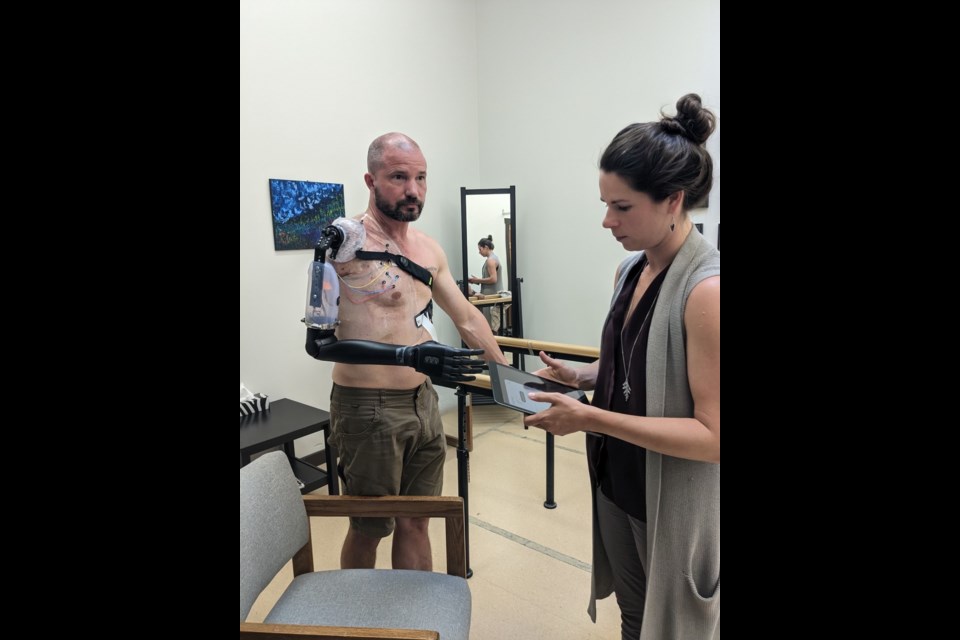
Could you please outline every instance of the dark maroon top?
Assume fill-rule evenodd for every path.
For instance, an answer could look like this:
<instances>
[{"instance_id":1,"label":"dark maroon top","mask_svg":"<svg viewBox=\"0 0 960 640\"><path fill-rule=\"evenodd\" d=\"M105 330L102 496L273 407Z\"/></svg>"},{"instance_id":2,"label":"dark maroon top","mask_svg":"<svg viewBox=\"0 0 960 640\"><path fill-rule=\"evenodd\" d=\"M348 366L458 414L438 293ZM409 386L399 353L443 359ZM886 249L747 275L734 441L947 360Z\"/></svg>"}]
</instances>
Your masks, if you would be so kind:
<instances>
[{"instance_id":1,"label":"dark maroon top","mask_svg":"<svg viewBox=\"0 0 960 640\"><path fill-rule=\"evenodd\" d=\"M646 369L645 365L650 319L668 269L660 273L649 286L630 318L624 323L626 313L638 282L640 273L646 264L645 256L630 271L605 323L602 334L598 375L592 404L598 408L633 415L645 415ZM591 475L605 495L629 515L645 522L645 449L610 436L588 438L589 458L593 467ZM629 367L629 398L625 397L623 386L626 376Z\"/></svg>"}]
</instances>

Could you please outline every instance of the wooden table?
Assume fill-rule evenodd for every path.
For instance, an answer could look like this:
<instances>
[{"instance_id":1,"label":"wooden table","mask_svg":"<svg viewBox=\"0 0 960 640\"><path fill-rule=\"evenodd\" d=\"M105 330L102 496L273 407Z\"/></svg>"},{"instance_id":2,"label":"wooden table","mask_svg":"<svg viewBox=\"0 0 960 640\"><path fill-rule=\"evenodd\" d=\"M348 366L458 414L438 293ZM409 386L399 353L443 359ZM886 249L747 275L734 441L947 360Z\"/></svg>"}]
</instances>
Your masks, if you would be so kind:
<instances>
[{"instance_id":1,"label":"wooden table","mask_svg":"<svg viewBox=\"0 0 960 640\"><path fill-rule=\"evenodd\" d=\"M304 485L301 489L301 493L307 493L325 485L329 487L329 495L337 495L339 491L336 464L337 455L329 440L329 412L288 399L271 401L268 410L240 417L240 467L250 463L251 455L281 445L289 460L294 474ZM326 472L295 457L293 440L319 431L324 431L325 442Z\"/></svg>"}]
</instances>

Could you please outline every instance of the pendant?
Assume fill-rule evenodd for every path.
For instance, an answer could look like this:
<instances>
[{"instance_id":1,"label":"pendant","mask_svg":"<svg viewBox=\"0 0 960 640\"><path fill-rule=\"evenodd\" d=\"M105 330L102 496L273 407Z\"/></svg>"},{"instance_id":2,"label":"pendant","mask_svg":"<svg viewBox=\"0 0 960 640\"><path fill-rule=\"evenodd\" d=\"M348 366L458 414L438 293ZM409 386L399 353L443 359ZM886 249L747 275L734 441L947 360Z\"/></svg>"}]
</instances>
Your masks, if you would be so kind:
<instances>
[{"instance_id":1,"label":"pendant","mask_svg":"<svg viewBox=\"0 0 960 640\"><path fill-rule=\"evenodd\" d=\"M628 381L625 381L622 386L622 391L626 401L628 401L630 396L632 392L632 388L630 386Z\"/></svg>"}]
</instances>

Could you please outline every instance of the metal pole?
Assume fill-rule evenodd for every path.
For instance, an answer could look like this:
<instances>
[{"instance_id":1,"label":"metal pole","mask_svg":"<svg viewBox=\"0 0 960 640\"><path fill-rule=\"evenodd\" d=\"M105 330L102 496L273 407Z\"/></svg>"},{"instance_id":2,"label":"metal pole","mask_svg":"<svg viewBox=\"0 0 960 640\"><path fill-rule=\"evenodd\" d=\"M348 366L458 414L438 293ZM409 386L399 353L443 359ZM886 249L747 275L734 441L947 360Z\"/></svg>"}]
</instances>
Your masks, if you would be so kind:
<instances>
[{"instance_id":1,"label":"metal pole","mask_svg":"<svg viewBox=\"0 0 960 640\"><path fill-rule=\"evenodd\" d=\"M457 448L458 470L458 494L463 499L464 515L464 532L466 559L466 577L470 578L473 574L470 564L469 525L468 491L469 473L469 452L466 446L466 393L461 386L457 386L456 391L458 406L458 443Z\"/></svg>"},{"instance_id":2,"label":"metal pole","mask_svg":"<svg viewBox=\"0 0 960 640\"><path fill-rule=\"evenodd\" d=\"M554 435L550 433L546 433L546 499L543 506L548 509L555 509L557 505L554 499L554 484L555 466Z\"/></svg>"}]
</instances>

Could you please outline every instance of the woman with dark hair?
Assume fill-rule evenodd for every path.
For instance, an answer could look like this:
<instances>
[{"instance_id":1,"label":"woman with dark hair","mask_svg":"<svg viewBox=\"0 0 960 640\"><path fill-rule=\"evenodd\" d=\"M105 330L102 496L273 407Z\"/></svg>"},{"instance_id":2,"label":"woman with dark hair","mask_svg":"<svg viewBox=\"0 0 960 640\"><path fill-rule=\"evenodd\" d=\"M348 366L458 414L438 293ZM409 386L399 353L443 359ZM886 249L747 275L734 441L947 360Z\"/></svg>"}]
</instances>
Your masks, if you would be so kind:
<instances>
[{"instance_id":1,"label":"woman with dark hair","mask_svg":"<svg viewBox=\"0 0 960 640\"><path fill-rule=\"evenodd\" d=\"M677 102L677 115L626 127L618 133L600 158L599 194L607 209L602 224L627 251L637 252L623 261L616 272L614 297L602 333L599 361L574 369L540 352L546 367L536 373L579 388L596 390L591 407L557 393L530 393L531 400L552 403L550 408L523 420L558 436L586 430L589 471L593 489L594 545L592 596L588 612L596 620L596 599L615 593L621 613L623 639L720 638L720 254L694 227L687 212L706 199L712 185L712 160L704 145L715 126L715 114L702 107L700 96L688 93Z\"/></svg>"},{"instance_id":2,"label":"woman with dark hair","mask_svg":"<svg viewBox=\"0 0 960 640\"><path fill-rule=\"evenodd\" d=\"M501 264L499 258L493 253L494 245L492 241L492 234L482 239L477 243L479 252L485 259L482 269L482 277L478 278L471 275L468 280L472 284L481 284L480 294L486 295L497 294L501 289ZM491 327L493 334L497 333L501 325L500 310L493 305L489 305L481 309Z\"/></svg>"}]
</instances>

